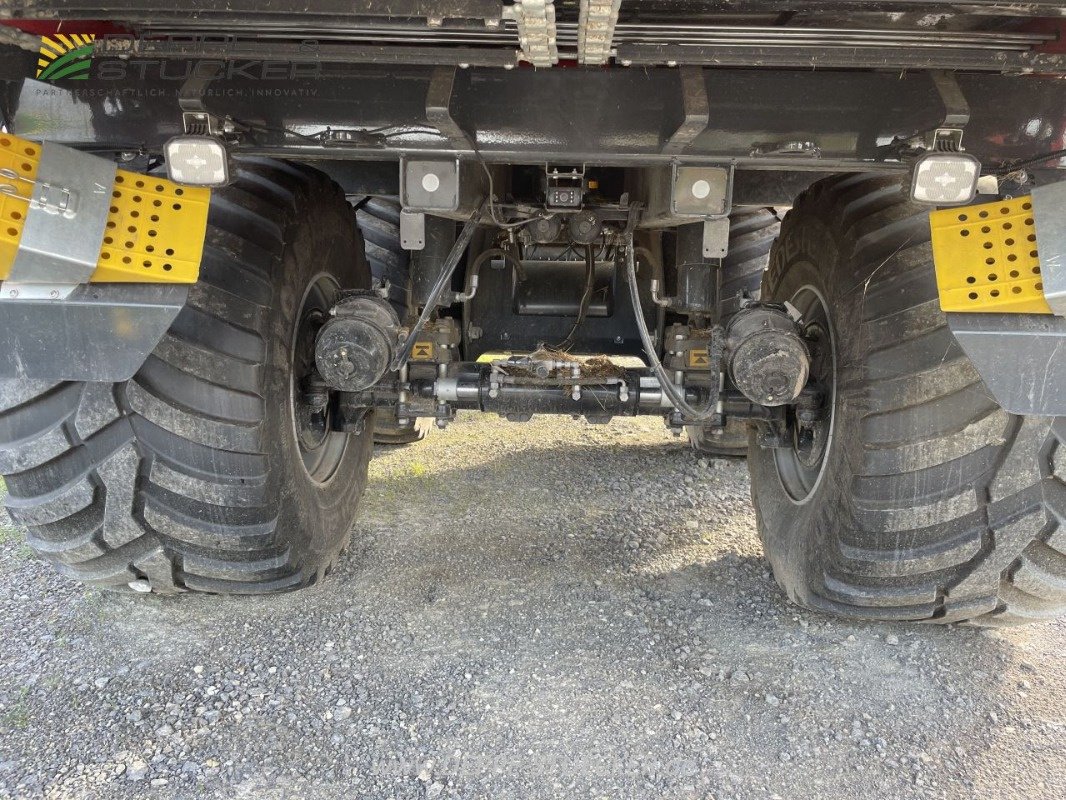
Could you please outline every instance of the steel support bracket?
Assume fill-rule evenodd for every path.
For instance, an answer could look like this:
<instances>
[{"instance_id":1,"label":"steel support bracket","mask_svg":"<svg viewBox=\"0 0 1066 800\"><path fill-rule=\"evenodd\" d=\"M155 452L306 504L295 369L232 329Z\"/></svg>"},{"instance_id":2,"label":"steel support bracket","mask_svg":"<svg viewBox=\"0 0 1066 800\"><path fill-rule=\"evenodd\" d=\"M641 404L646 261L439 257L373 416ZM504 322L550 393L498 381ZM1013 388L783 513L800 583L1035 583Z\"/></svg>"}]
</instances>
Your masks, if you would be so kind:
<instances>
[{"instance_id":1,"label":"steel support bracket","mask_svg":"<svg viewBox=\"0 0 1066 800\"><path fill-rule=\"evenodd\" d=\"M189 135L210 136L222 139L227 133L225 121L207 110L204 100L211 83L223 74L224 68L222 62L210 61L201 61L196 63L191 76L185 80L178 92L178 104L181 111L184 132Z\"/></svg>"},{"instance_id":2,"label":"steel support bracket","mask_svg":"<svg viewBox=\"0 0 1066 800\"><path fill-rule=\"evenodd\" d=\"M960 152L964 150L962 143L965 127L969 122L971 114L970 107L953 71L944 70L931 70L930 76L945 108L945 114L941 126L934 131L929 150L941 152Z\"/></svg>"},{"instance_id":3,"label":"steel support bracket","mask_svg":"<svg viewBox=\"0 0 1066 800\"><path fill-rule=\"evenodd\" d=\"M706 129L710 122L709 101L703 71L700 67L683 66L677 69L681 83L682 107L682 118L678 126L662 148L663 154L680 154Z\"/></svg>"},{"instance_id":4,"label":"steel support bracket","mask_svg":"<svg viewBox=\"0 0 1066 800\"><path fill-rule=\"evenodd\" d=\"M945 115L942 128L962 128L969 123L971 113L969 105L953 71L943 70L931 70L930 76L945 107Z\"/></svg>"},{"instance_id":5,"label":"steel support bracket","mask_svg":"<svg viewBox=\"0 0 1066 800\"><path fill-rule=\"evenodd\" d=\"M439 66L434 69L426 91L425 110L427 122L445 136L452 148L462 151L475 150L474 143L453 117L450 110L456 72L456 67Z\"/></svg>"},{"instance_id":6,"label":"steel support bracket","mask_svg":"<svg viewBox=\"0 0 1066 800\"><path fill-rule=\"evenodd\" d=\"M705 258L714 259L722 259L727 256L729 247L729 240L730 220L728 216L714 219L706 219L703 224L702 253Z\"/></svg>"}]
</instances>

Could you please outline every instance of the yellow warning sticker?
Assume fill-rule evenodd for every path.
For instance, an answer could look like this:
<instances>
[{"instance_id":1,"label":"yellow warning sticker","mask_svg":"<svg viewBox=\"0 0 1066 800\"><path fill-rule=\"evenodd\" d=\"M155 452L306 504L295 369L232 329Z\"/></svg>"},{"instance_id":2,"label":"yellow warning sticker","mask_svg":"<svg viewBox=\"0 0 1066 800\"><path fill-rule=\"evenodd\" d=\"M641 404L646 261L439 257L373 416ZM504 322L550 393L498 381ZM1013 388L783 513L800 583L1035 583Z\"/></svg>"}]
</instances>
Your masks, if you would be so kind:
<instances>
[{"instance_id":1,"label":"yellow warning sticker","mask_svg":"<svg viewBox=\"0 0 1066 800\"><path fill-rule=\"evenodd\" d=\"M691 368L707 368L710 366L708 350L704 349L693 349L688 351L688 366Z\"/></svg>"},{"instance_id":2,"label":"yellow warning sticker","mask_svg":"<svg viewBox=\"0 0 1066 800\"><path fill-rule=\"evenodd\" d=\"M417 361L431 361L434 357L434 346L433 342L427 341L419 341L414 344L411 354L411 359Z\"/></svg>"}]
</instances>

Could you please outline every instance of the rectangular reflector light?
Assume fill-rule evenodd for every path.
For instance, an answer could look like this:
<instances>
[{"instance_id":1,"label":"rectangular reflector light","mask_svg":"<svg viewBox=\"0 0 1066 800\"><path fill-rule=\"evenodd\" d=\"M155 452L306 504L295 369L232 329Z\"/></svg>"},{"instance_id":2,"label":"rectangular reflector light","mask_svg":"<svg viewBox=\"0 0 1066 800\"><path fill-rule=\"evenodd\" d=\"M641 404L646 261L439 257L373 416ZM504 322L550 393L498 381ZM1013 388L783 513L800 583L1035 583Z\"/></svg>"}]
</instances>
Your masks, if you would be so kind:
<instances>
[{"instance_id":1,"label":"rectangular reflector light","mask_svg":"<svg viewBox=\"0 0 1066 800\"><path fill-rule=\"evenodd\" d=\"M971 202L975 196L981 169L980 162L974 157L965 153L954 152L932 152L923 156L915 163L911 191L911 198L917 202L939 205L959 205Z\"/></svg>"},{"instance_id":2,"label":"rectangular reflector light","mask_svg":"<svg viewBox=\"0 0 1066 800\"><path fill-rule=\"evenodd\" d=\"M229 154L224 144L216 138L205 136L179 136L169 140L164 147L168 177L174 182L190 186L219 187L228 185L230 178Z\"/></svg>"}]
</instances>

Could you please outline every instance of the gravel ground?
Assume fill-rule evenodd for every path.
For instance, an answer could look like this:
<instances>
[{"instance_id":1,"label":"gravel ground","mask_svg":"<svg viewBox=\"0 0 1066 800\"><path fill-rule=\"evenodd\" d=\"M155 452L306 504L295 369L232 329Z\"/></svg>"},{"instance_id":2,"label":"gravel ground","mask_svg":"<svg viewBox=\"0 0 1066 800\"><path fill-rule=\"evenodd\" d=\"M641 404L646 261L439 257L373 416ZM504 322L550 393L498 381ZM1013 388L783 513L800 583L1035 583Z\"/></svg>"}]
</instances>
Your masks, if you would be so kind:
<instances>
[{"instance_id":1,"label":"gravel ground","mask_svg":"<svg viewBox=\"0 0 1066 800\"><path fill-rule=\"evenodd\" d=\"M651 419L600 427L545 417L521 426L486 417L465 417L420 445L378 452L353 549L323 586L276 598L145 598L104 595L69 584L32 559L17 533L0 526L0 797L97 798L742 798L1066 798L1066 718L1063 702L1066 623L991 632L961 628L852 624L797 610L786 602L761 559L743 462L700 459Z\"/></svg>"}]
</instances>

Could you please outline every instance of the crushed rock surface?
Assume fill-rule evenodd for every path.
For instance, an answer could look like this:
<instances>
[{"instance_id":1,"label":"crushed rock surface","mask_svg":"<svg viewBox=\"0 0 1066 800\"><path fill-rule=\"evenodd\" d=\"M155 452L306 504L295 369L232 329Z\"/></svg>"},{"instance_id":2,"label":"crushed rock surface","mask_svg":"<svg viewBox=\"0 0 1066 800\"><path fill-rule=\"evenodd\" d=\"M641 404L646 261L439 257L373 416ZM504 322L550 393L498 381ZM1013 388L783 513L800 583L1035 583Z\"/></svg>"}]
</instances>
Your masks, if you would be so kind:
<instances>
[{"instance_id":1,"label":"crushed rock surface","mask_svg":"<svg viewBox=\"0 0 1066 800\"><path fill-rule=\"evenodd\" d=\"M69 583L35 560L8 523L0 529L0 798L230 798L331 800L335 798L715 798L1027 798L1066 798L1066 622L989 632L957 627L851 623L800 610L788 603L762 560L743 461L701 458L652 419L617 421L606 427L544 416L522 426L488 416L466 416L410 448L378 448L351 550L325 582L306 591L272 598L110 596Z\"/></svg>"}]
</instances>

